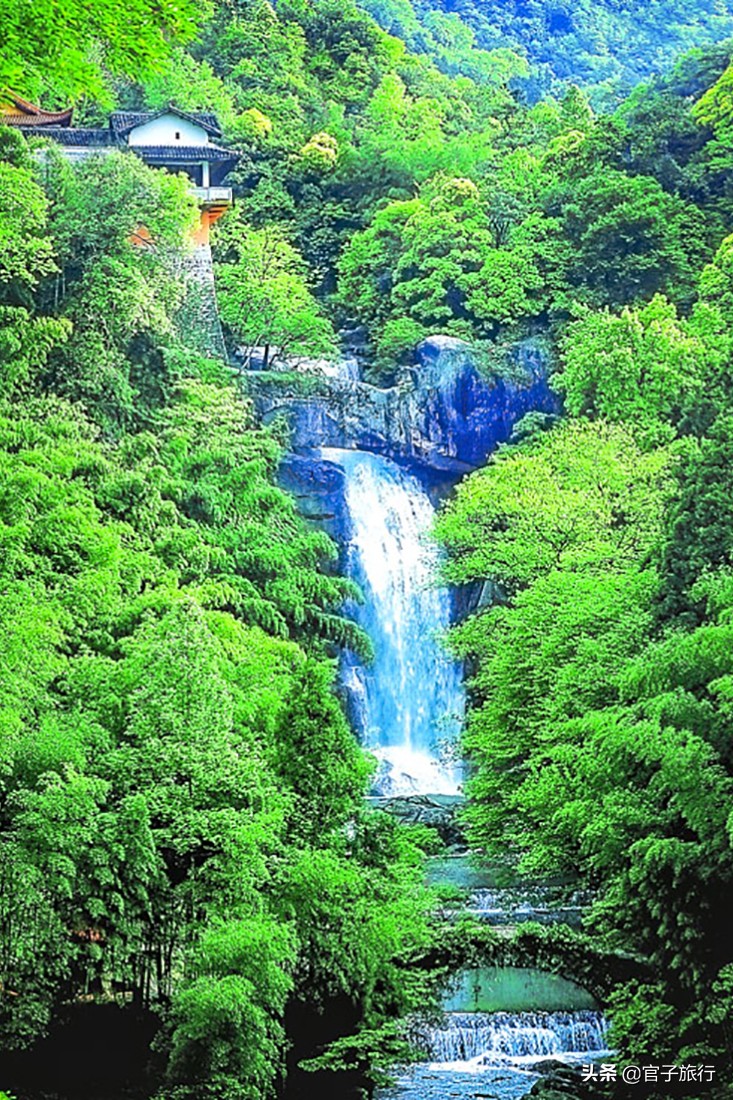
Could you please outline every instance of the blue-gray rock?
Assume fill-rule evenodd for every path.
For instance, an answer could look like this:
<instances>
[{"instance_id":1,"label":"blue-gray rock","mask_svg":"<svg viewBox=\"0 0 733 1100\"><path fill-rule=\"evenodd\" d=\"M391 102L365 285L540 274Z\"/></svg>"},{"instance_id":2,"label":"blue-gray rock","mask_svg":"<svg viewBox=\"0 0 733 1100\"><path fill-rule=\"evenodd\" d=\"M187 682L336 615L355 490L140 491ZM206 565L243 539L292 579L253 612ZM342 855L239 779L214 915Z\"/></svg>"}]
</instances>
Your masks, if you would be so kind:
<instances>
[{"instance_id":1,"label":"blue-gray rock","mask_svg":"<svg viewBox=\"0 0 733 1100\"><path fill-rule=\"evenodd\" d=\"M500 443L508 439L516 422L529 411L556 412L558 406L547 380L547 359L534 342L519 343L514 353L517 378L488 378L479 371L466 343L447 336L431 336L418 346L415 366L404 372L398 384L385 390L341 373L330 377L322 373L316 393L298 395L284 385L280 393L270 385L258 389L256 375L251 376L257 411L265 424L284 414L291 428L293 450L302 455L322 446L372 451L435 472L457 476L481 465Z\"/></svg>"},{"instance_id":2,"label":"blue-gray rock","mask_svg":"<svg viewBox=\"0 0 733 1100\"><path fill-rule=\"evenodd\" d=\"M314 522L340 543L346 539L349 525L344 496L344 472L338 465L320 458L316 453L304 454L291 453L285 456L280 466L279 477L280 484L296 498L300 513Z\"/></svg>"}]
</instances>

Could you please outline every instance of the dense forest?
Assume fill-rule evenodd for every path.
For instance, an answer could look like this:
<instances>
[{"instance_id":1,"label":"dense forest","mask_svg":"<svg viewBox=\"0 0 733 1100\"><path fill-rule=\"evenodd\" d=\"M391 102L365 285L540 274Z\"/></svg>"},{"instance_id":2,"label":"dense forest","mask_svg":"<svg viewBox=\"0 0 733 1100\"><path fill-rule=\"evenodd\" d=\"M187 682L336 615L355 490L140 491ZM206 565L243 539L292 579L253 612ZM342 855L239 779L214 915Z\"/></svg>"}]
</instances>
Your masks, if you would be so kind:
<instances>
[{"instance_id":1,"label":"dense forest","mask_svg":"<svg viewBox=\"0 0 733 1100\"><path fill-rule=\"evenodd\" d=\"M519 87L534 99L555 91L568 79L585 85L596 103L607 105L642 79L668 69L672 55L722 40L733 30L733 10L730 4L706 0L637 4L630 0L581 0L572 4L557 0L445 0L441 3L405 0L368 0L362 5L387 30L405 40L416 52L428 52L445 65L456 64L441 52L455 38L470 39L472 31L477 45L487 50L514 48L527 57L532 69ZM452 16L457 16L465 25L462 29Z\"/></svg>"},{"instance_id":2,"label":"dense forest","mask_svg":"<svg viewBox=\"0 0 733 1100\"><path fill-rule=\"evenodd\" d=\"M733 175L733 19L727 5L664 0L638 11L628 4L411 4L406 0L259 0L38 4L1 0L0 84L51 109L73 102L81 125L101 124L111 108L214 110L239 161L230 178L238 202L216 229L214 249L222 322L239 356L265 343L287 356L337 356L345 334L358 333L371 380L389 382L424 337L438 332L466 340L488 371L505 362L504 349L531 333L548 347L563 414L526 417L511 442L460 484L435 524L451 584L490 582L498 598L455 626L450 643L469 671L467 827L471 845L488 859L510 853L526 874L555 871L594 892L584 936L646 963L650 977L619 983L608 1004L619 1059L715 1063L717 1080L684 1096L730 1096L733 963L726 933L733 892ZM295 1081L301 1096L328 1094L331 1069L352 1070L361 1088L407 1051L403 1019L435 1007L440 975L418 966L444 934L421 867L440 839L365 806L374 761L358 746L335 689L338 655L345 647L368 658L371 642L342 611L360 593L338 570L333 540L306 523L276 478L288 435L257 423L242 372L193 351L179 331L186 290L172 258L183 249L198 215L186 182L121 152L71 165L55 148L0 128L0 949L0 1045L5 1052L33 1051L69 1003L107 998L160 1020L154 1051L158 1100L267 1100ZM134 247L142 225L157 247Z\"/></svg>"}]
</instances>

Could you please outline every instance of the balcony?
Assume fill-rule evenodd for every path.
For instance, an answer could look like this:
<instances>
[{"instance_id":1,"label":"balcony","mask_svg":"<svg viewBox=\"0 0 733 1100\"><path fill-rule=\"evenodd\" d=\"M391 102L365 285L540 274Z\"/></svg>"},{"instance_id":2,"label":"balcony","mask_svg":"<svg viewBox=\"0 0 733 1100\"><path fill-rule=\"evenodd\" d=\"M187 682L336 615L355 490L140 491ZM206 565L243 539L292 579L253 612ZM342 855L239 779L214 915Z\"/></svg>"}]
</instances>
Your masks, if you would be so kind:
<instances>
[{"instance_id":1,"label":"balcony","mask_svg":"<svg viewBox=\"0 0 733 1100\"><path fill-rule=\"evenodd\" d=\"M203 206L232 206L232 189L227 187L194 187L190 188L190 192Z\"/></svg>"}]
</instances>

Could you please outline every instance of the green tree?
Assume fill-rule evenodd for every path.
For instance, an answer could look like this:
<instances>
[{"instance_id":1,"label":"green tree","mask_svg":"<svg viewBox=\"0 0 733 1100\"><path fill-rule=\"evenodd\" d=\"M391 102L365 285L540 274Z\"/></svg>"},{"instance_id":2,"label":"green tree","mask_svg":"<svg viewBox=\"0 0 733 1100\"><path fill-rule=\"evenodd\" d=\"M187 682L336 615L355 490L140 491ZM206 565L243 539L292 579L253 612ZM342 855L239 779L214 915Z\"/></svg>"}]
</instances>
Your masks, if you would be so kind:
<instances>
[{"instance_id":1,"label":"green tree","mask_svg":"<svg viewBox=\"0 0 733 1100\"><path fill-rule=\"evenodd\" d=\"M292 929L268 917L254 915L246 919L213 926L205 930L191 960L195 975L177 992L172 1009L173 1032L168 1074L175 1098L203 1097L250 1100L274 1095L274 1087L283 1068L286 1040L283 1021L295 959Z\"/></svg>"},{"instance_id":2,"label":"green tree","mask_svg":"<svg viewBox=\"0 0 733 1100\"><path fill-rule=\"evenodd\" d=\"M332 690L328 667L310 660L299 672L294 681L288 701L281 713L275 740L274 765L277 773L295 796L288 825L298 839L314 845L326 838L335 830L343 827L354 812L364 794L369 765L358 746Z\"/></svg>"},{"instance_id":3,"label":"green tree","mask_svg":"<svg viewBox=\"0 0 733 1100\"><path fill-rule=\"evenodd\" d=\"M435 531L450 553L445 573L452 582L491 580L510 595L557 568L576 571L620 568L652 549L659 534L668 459L662 450L643 455L628 427L600 423L569 422L518 447L501 450L488 466L460 484L454 499L440 512Z\"/></svg>"},{"instance_id":4,"label":"green tree","mask_svg":"<svg viewBox=\"0 0 733 1100\"><path fill-rule=\"evenodd\" d=\"M561 215L565 232L572 245L573 257L568 276L571 285L585 287L591 301L600 305L623 306L662 292L674 300L686 303L693 297L697 271L707 255L704 219L695 206L665 192L656 180L642 176L630 177L619 171L606 169L596 174L590 174L572 186L572 192L548 199L548 211Z\"/></svg>"},{"instance_id":5,"label":"green tree","mask_svg":"<svg viewBox=\"0 0 733 1100\"><path fill-rule=\"evenodd\" d=\"M728 140L733 122L733 66L729 65L717 81L709 87L694 106L693 111L695 118L701 123L712 128L726 140Z\"/></svg>"},{"instance_id":6,"label":"green tree","mask_svg":"<svg viewBox=\"0 0 733 1100\"><path fill-rule=\"evenodd\" d=\"M4 27L2 48L0 52L0 85L31 97L50 87L54 96L77 98L83 94L109 100L106 82L106 72L138 78L150 73L166 56L170 41L186 41L193 37L202 14L200 7L189 3L174 3L170 0L155 5L148 0L134 0L124 10L106 0L73 0L61 7L55 4L32 5L26 1L5 0L0 13Z\"/></svg>"},{"instance_id":7,"label":"green tree","mask_svg":"<svg viewBox=\"0 0 733 1100\"><path fill-rule=\"evenodd\" d=\"M333 356L336 350L335 336L332 327L307 285L305 264L295 249L275 231L241 227L233 247L231 233L223 247L235 248L237 259L220 263L217 272L221 317L245 352L245 360L248 364L256 348L264 347L263 365L266 369L272 358L285 359L302 356Z\"/></svg>"},{"instance_id":8,"label":"green tree","mask_svg":"<svg viewBox=\"0 0 733 1100\"><path fill-rule=\"evenodd\" d=\"M2 161L0 165L0 221L2 228L0 239L0 279L4 299L23 302L23 294L38 284L39 279L55 270L53 245L47 233L48 211L48 200L29 169Z\"/></svg>"},{"instance_id":9,"label":"green tree","mask_svg":"<svg viewBox=\"0 0 733 1100\"><path fill-rule=\"evenodd\" d=\"M56 389L74 400L83 400L107 431L119 432L122 427L144 419L149 407L160 403L164 389L170 385L160 348L175 341L175 315L183 300L184 288L176 268L176 257L190 247L189 234L197 221L196 207L184 179L148 167L131 154L116 153L88 159L73 168L55 158L48 165L48 186L56 201L50 223L58 251L58 274L47 283L41 301L48 308L59 304L71 329L70 339L50 361ZM141 226L146 230L148 244L140 245Z\"/></svg>"},{"instance_id":10,"label":"green tree","mask_svg":"<svg viewBox=\"0 0 733 1100\"><path fill-rule=\"evenodd\" d=\"M676 471L674 498L666 518L665 540L661 555L664 583L662 609L664 617L682 616L683 621L699 622L706 602L695 588L698 578L733 565L733 515L730 502L729 473L733 442L733 424L728 416L721 416L710 431L709 435L685 453Z\"/></svg>"},{"instance_id":11,"label":"green tree","mask_svg":"<svg viewBox=\"0 0 733 1100\"><path fill-rule=\"evenodd\" d=\"M607 312L589 312L569 325L563 340L563 366L554 383L564 398L567 410L572 416L586 416L633 424L643 432L653 431L661 424L676 426L700 403L707 387L719 377L728 351L728 339L717 330L699 333L699 327L679 318L676 307L658 295L649 304L638 310L626 309L619 316Z\"/></svg>"}]
</instances>

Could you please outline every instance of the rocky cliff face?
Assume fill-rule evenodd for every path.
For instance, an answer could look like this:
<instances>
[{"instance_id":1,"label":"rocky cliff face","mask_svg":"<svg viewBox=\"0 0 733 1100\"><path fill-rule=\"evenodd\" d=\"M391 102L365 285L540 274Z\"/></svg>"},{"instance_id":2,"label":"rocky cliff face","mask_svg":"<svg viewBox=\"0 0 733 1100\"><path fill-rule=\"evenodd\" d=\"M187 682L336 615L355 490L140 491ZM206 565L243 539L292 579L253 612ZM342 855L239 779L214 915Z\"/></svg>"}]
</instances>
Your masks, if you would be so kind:
<instances>
[{"instance_id":1,"label":"rocky cliff face","mask_svg":"<svg viewBox=\"0 0 733 1100\"><path fill-rule=\"evenodd\" d=\"M508 439L516 422L529 411L556 412L557 402L548 385L546 358L536 344L528 341L517 346L513 355L516 380L490 379L479 373L467 344L447 336L432 336L419 345L416 366L406 371L398 384L384 390L354 378L349 364L335 376L322 373L316 393L298 395L284 387L258 387L256 372L251 375L258 412L266 424L282 414L291 425L293 453L304 456L323 446L371 451L453 480L483 463L498 444Z\"/></svg>"}]
</instances>

